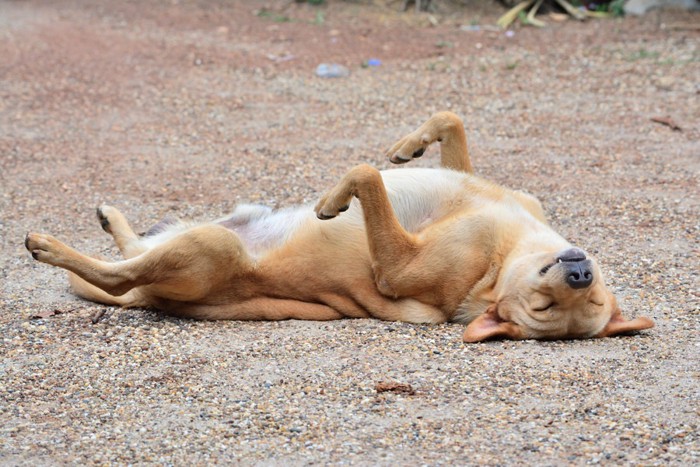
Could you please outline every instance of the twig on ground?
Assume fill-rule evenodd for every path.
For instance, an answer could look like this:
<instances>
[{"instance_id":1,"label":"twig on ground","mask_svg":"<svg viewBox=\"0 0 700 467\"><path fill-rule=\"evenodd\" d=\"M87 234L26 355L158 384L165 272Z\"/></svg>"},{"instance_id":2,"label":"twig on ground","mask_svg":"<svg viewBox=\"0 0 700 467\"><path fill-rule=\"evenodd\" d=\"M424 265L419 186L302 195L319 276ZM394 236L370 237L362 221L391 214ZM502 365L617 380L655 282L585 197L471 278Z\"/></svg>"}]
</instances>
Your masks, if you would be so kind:
<instances>
[{"instance_id":1,"label":"twig on ground","mask_svg":"<svg viewBox=\"0 0 700 467\"><path fill-rule=\"evenodd\" d=\"M108 310L108 308L104 308L94 313L91 319L93 324L95 324L99 323L102 318L104 317Z\"/></svg>"},{"instance_id":2,"label":"twig on ground","mask_svg":"<svg viewBox=\"0 0 700 467\"><path fill-rule=\"evenodd\" d=\"M572 5L566 0L555 0L567 13L576 19L582 21L586 18L586 14Z\"/></svg>"},{"instance_id":3,"label":"twig on ground","mask_svg":"<svg viewBox=\"0 0 700 467\"><path fill-rule=\"evenodd\" d=\"M679 30L696 31L700 31L700 24L680 23L670 23L672 24L662 25L662 29Z\"/></svg>"},{"instance_id":4,"label":"twig on ground","mask_svg":"<svg viewBox=\"0 0 700 467\"><path fill-rule=\"evenodd\" d=\"M682 132L682 129L671 117L667 116L665 117L653 117L652 116L651 121L670 127L673 131L677 131Z\"/></svg>"},{"instance_id":5,"label":"twig on ground","mask_svg":"<svg viewBox=\"0 0 700 467\"><path fill-rule=\"evenodd\" d=\"M497 25L502 28L505 29L513 23L520 13L532 5L536 0L524 0L508 11L497 20Z\"/></svg>"},{"instance_id":6,"label":"twig on ground","mask_svg":"<svg viewBox=\"0 0 700 467\"><path fill-rule=\"evenodd\" d=\"M530 24L537 27L545 27L546 23L542 21L535 18L535 15L541 6L544 0L538 0L529 12L525 20Z\"/></svg>"},{"instance_id":7,"label":"twig on ground","mask_svg":"<svg viewBox=\"0 0 700 467\"><path fill-rule=\"evenodd\" d=\"M68 313L77 309L77 306L76 308L72 308L64 311L64 310L55 309L48 311L40 312L31 316L30 315L30 319L44 319L49 317L66 313Z\"/></svg>"}]
</instances>

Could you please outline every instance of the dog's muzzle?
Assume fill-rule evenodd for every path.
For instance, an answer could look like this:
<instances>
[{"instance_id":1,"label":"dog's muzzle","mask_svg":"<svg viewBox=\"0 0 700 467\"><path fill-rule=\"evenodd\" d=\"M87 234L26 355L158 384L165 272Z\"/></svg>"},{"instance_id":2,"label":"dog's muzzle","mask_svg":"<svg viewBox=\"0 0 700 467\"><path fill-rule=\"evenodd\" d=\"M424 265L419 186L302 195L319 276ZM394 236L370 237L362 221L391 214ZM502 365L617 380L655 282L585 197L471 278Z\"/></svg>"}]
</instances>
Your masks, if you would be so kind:
<instances>
[{"instance_id":1,"label":"dog's muzzle","mask_svg":"<svg viewBox=\"0 0 700 467\"><path fill-rule=\"evenodd\" d=\"M591 285L594 279L591 261L587 259L584 251L578 248L571 248L561 252L556 258L557 263L561 263L564 269L565 281L572 289L582 289Z\"/></svg>"}]
</instances>

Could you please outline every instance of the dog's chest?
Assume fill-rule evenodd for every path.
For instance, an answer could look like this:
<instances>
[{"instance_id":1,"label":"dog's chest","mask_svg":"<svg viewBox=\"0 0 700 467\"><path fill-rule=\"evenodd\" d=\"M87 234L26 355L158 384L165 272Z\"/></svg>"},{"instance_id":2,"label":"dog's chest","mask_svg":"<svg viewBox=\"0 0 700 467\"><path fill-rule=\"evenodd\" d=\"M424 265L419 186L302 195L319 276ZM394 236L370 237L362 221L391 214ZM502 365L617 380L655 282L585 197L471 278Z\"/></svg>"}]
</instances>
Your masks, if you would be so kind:
<instances>
[{"instance_id":1,"label":"dog's chest","mask_svg":"<svg viewBox=\"0 0 700 467\"><path fill-rule=\"evenodd\" d=\"M392 207L401 225L410 232L418 232L448 214L464 208L467 202L464 196L464 186L465 174L444 169L401 169L381 172Z\"/></svg>"}]
</instances>

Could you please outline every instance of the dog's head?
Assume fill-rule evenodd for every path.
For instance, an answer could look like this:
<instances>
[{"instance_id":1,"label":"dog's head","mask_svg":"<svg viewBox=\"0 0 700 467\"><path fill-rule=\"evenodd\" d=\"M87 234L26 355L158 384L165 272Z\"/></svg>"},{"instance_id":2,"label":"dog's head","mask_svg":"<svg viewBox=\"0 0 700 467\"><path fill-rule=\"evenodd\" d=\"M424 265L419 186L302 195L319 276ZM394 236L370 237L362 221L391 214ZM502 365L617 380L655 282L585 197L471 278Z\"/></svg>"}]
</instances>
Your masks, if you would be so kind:
<instances>
[{"instance_id":1,"label":"dog's head","mask_svg":"<svg viewBox=\"0 0 700 467\"><path fill-rule=\"evenodd\" d=\"M650 328L655 324L646 316L627 321L623 316L613 294L607 289L596 261L577 248L568 248L555 253L548 252L532 253L519 256L504 265L496 285L497 300L488 310L470 323L464 334L464 342L476 342L494 338L527 339L566 339L604 337Z\"/></svg>"}]
</instances>

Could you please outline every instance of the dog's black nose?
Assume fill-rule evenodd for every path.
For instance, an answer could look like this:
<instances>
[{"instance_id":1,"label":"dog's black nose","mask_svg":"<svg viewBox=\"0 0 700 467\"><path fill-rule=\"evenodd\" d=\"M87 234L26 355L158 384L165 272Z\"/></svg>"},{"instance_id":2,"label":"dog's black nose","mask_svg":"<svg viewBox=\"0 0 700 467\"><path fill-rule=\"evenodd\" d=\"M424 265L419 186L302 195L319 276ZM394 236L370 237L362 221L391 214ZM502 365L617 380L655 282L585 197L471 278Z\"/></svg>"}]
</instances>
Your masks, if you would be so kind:
<instances>
[{"instance_id":1,"label":"dog's black nose","mask_svg":"<svg viewBox=\"0 0 700 467\"><path fill-rule=\"evenodd\" d=\"M577 262L586 260L586 255L584 251L578 248L570 248L559 253L557 257L557 262Z\"/></svg>"},{"instance_id":2,"label":"dog's black nose","mask_svg":"<svg viewBox=\"0 0 700 467\"><path fill-rule=\"evenodd\" d=\"M567 284L574 289L581 289L590 286L593 281L593 274L591 266L591 261L583 259L584 260L576 260L564 261L563 264L565 268L565 278Z\"/></svg>"}]
</instances>

